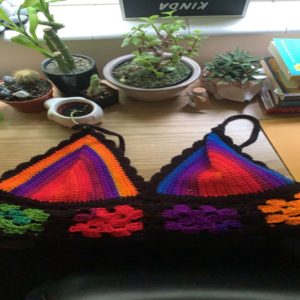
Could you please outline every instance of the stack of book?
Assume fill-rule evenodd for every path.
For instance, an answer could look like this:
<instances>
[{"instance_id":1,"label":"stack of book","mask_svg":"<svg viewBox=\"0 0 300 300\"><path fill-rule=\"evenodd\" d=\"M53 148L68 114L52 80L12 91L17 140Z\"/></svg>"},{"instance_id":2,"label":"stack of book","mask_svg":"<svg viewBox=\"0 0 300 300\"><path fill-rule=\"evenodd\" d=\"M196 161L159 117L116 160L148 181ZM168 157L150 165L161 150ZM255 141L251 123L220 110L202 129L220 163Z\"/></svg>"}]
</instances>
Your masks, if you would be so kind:
<instances>
[{"instance_id":1,"label":"stack of book","mask_svg":"<svg viewBox=\"0 0 300 300\"><path fill-rule=\"evenodd\" d=\"M264 58L261 62L266 78L264 81L260 99L261 105L266 113L300 113L300 39L275 38L269 43L268 50L272 56Z\"/></svg>"}]
</instances>

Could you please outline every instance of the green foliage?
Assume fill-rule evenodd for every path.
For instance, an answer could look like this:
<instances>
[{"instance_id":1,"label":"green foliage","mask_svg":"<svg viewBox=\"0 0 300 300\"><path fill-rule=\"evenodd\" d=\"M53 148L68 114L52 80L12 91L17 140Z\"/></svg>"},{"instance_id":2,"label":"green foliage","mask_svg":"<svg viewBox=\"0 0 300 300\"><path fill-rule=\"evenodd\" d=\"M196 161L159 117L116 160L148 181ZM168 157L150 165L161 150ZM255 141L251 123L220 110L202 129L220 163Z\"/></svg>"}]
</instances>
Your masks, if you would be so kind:
<instances>
[{"instance_id":1,"label":"green foliage","mask_svg":"<svg viewBox=\"0 0 300 300\"><path fill-rule=\"evenodd\" d=\"M192 57L197 55L199 49L203 38L199 30L195 30L192 34L185 36L180 35L180 31L186 28L186 24L185 21L173 15L173 11L163 13L163 17L159 21L160 15L153 15L147 18L141 18L139 19L145 23L132 27L129 33L126 34L121 46L134 46L137 50L133 52L134 58L134 62L152 72L158 77L164 76L164 72L161 72L161 68L171 63L175 64L179 62L182 56ZM152 29L152 33L148 31Z\"/></svg>"},{"instance_id":2,"label":"green foliage","mask_svg":"<svg viewBox=\"0 0 300 300\"><path fill-rule=\"evenodd\" d=\"M90 78L90 84L87 90L87 95L90 97L94 97L101 94L102 90L101 81L97 74L93 74Z\"/></svg>"},{"instance_id":3,"label":"green foliage","mask_svg":"<svg viewBox=\"0 0 300 300\"><path fill-rule=\"evenodd\" d=\"M259 58L253 56L248 52L241 50L238 48L233 51L218 55L210 62L205 65L205 68L208 72L208 79L221 79L226 82L238 82L244 84L250 81L256 80L255 76L259 75L260 64L259 63Z\"/></svg>"},{"instance_id":4,"label":"green foliage","mask_svg":"<svg viewBox=\"0 0 300 300\"><path fill-rule=\"evenodd\" d=\"M16 24L10 20L8 16L4 10L0 8L0 25L5 27L18 33L19 34L11 38L11 41L39 52L45 56L45 57L55 59L62 72L66 73L73 70L75 67L74 61L66 46L65 45L56 34L58 30L64 27L62 24L56 22L53 15L50 13L49 4L52 2L64 1L62 0L25 0L19 7L17 13L18 18L20 19L20 13L21 9L27 9L29 21L29 26L24 26L20 21L20 24ZM45 26L43 40L39 40L36 33L37 29L41 26Z\"/></svg>"}]
</instances>

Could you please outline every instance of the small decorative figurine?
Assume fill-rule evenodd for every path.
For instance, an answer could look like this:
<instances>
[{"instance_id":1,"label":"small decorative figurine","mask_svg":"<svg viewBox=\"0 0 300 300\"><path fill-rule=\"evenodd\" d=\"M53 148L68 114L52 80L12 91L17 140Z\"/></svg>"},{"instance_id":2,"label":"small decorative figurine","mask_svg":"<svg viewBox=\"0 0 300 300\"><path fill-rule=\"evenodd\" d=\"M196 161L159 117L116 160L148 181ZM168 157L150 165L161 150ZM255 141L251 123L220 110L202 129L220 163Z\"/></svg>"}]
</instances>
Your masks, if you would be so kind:
<instances>
[{"instance_id":1,"label":"small decorative figurine","mask_svg":"<svg viewBox=\"0 0 300 300\"><path fill-rule=\"evenodd\" d=\"M208 96L208 94L205 88L201 87L198 87L194 88L189 92L186 94L188 95L190 100L189 103L190 106L197 109L197 110L208 109L212 106Z\"/></svg>"}]
</instances>

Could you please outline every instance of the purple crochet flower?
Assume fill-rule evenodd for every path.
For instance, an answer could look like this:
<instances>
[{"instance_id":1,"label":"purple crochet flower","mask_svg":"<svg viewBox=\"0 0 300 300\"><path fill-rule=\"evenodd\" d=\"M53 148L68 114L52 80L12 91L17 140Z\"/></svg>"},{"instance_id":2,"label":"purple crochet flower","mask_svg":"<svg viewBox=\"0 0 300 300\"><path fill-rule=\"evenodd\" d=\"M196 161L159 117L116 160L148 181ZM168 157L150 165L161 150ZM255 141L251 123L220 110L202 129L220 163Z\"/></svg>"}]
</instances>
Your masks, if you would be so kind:
<instances>
[{"instance_id":1,"label":"purple crochet flower","mask_svg":"<svg viewBox=\"0 0 300 300\"><path fill-rule=\"evenodd\" d=\"M198 233L202 231L206 231L212 233L226 232L232 229L237 229L241 228L241 224L239 220L239 215L237 211L228 208L218 209L210 205L202 205L197 209L193 209L186 205L175 205L172 209L168 209L162 212L162 216L166 219L165 228L170 231L178 231L189 234L193 234Z\"/></svg>"}]
</instances>

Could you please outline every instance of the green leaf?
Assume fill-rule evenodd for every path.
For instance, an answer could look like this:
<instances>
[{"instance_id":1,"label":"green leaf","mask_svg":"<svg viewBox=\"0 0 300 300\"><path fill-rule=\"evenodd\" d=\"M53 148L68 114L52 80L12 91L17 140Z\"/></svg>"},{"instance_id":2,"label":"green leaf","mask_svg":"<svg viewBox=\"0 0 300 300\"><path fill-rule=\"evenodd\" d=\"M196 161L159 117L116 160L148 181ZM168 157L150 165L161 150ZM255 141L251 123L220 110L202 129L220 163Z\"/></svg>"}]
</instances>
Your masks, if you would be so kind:
<instances>
[{"instance_id":1,"label":"green leaf","mask_svg":"<svg viewBox=\"0 0 300 300\"><path fill-rule=\"evenodd\" d=\"M22 35L18 35L18 36L13 37L12 36L11 41L19 44L30 48L35 50L49 57L52 57L52 53L43 48L36 45L28 38L27 37Z\"/></svg>"},{"instance_id":2,"label":"green leaf","mask_svg":"<svg viewBox=\"0 0 300 300\"><path fill-rule=\"evenodd\" d=\"M159 18L159 15L153 15L149 17L149 20L153 21Z\"/></svg>"},{"instance_id":3,"label":"green leaf","mask_svg":"<svg viewBox=\"0 0 300 300\"><path fill-rule=\"evenodd\" d=\"M10 24L13 23L13 21L12 23L5 11L1 8L0 9L0 19L1 19Z\"/></svg>"},{"instance_id":4,"label":"green leaf","mask_svg":"<svg viewBox=\"0 0 300 300\"><path fill-rule=\"evenodd\" d=\"M129 45L130 43L130 39L129 38L125 38L122 42L121 47L125 47Z\"/></svg>"},{"instance_id":5,"label":"green leaf","mask_svg":"<svg viewBox=\"0 0 300 300\"><path fill-rule=\"evenodd\" d=\"M132 45L133 44L135 46L139 46L141 42L141 39L137 37L132 37L130 41Z\"/></svg>"},{"instance_id":6,"label":"green leaf","mask_svg":"<svg viewBox=\"0 0 300 300\"><path fill-rule=\"evenodd\" d=\"M67 1L65 0L48 0L47 2L49 3L60 2Z\"/></svg>"},{"instance_id":7,"label":"green leaf","mask_svg":"<svg viewBox=\"0 0 300 300\"><path fill-rule=\"evenodd\" d=\"M27 8L29 20L30 27L29 25L29 31L34 39L38 40L37 36L36 35L36 30L39 23L39 20L37 15L37 11L33 7L29 7Z\"/></svg>"},{"instance_id":8,"label":"green leaf","mask_svg":"<svg viewBox=\"0 0 300 300\"><path fill-rule=\"evenodd\" d=\"M23 4L21 6L22 8L26 8L31 7L35 5L40 1L38 0L25 0Z\"/></svg>"}]
</instances>

